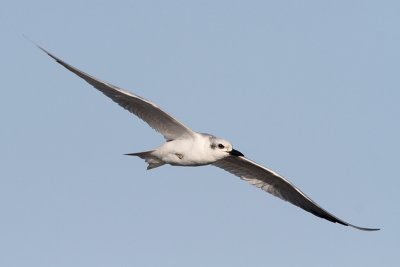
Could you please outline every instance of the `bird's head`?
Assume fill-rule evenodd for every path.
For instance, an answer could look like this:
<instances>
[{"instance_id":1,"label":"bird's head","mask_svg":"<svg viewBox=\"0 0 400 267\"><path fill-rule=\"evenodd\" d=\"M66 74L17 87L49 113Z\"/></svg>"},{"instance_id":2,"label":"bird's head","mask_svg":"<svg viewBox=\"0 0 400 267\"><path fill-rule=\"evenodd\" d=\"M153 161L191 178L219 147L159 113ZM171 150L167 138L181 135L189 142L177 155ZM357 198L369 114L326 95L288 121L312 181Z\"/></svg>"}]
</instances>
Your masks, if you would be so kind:
<instances>
[{"instance_id":1,"label":"bird's head","mask_svg":"<svg viewBox=\"0 0 400 267\"><path fill-rule=\"evenodd\" d=\"M212 137L210 140L210 147L212 151L213 154L220 159L224 158L230 155L235 156L244 156L242 153L237 150L233 149L233 148L232 144L228 141L223 139Z\"/></svg>"}]
</instances>

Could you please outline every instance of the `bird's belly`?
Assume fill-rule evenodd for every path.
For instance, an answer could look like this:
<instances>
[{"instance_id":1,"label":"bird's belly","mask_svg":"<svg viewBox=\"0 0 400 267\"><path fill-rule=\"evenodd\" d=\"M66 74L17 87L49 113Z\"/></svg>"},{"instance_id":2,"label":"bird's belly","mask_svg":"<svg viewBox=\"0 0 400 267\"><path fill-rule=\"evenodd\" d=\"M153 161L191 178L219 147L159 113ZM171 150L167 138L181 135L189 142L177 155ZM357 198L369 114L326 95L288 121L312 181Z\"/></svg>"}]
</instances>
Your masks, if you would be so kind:
<instances>
[{"instance_id":1,"label":"bird's belly","mask_svg":"<svg viewBox=\"0 0 400 267\"><path fill-rule=\"evenodd\" d=\"M196 140L175 140L166 143L157 149L154 154L165 163L176 166L198 166L205 165L213 163L216 159L211 155L204 149L205 145L201 142L197 142Z\"/></svg>"},{"instance_id":2,"label":"bird's belly","mask_svg":"<svg viewBox=\"0 0 400 267\"><path fill-rule=\"evenodd\" d=\"M164 156L162 159L165 163L175 166L199 166L211 164L213 161L209 160L199 157L194 157L190 155L184 153L175 152L177 153L172 153Z\"/></svg>"}]
</instances>

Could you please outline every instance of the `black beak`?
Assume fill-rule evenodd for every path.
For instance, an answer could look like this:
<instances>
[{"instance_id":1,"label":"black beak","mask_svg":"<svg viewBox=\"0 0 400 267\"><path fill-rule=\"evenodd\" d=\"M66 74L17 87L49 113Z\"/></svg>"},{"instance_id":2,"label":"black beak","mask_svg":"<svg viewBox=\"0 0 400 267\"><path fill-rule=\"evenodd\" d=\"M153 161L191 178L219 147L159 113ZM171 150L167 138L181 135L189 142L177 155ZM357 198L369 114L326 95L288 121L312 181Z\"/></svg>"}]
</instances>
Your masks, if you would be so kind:
<instances>
[{"instance_id":1,"label":"black beak","mask_svg":"<svg viewBox=\"0 0 400 267\"><path fill-rule=\"evenodd\" d=\"M244 157L244 156L240 151L233 149L229 152L230 155L235 156L240 156Z\"/></svg>"}]
</instances>

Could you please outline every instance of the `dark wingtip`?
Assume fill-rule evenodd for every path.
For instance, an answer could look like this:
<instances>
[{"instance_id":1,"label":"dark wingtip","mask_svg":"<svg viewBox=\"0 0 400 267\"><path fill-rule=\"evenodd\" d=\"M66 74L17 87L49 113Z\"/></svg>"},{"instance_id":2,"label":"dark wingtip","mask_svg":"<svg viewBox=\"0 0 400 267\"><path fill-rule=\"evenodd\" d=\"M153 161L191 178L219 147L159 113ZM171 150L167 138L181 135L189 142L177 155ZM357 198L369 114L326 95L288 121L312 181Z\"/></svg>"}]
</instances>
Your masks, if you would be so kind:
<instances>
[{"instance_id":1,"label":"dark wingtip","mask_svg":"<svg viewBox=\"0 0 400 267\"><path fill-rule=\"evenodd\" d=\"M34 45L45 53L49 56L55 60L59 63L65 66L67 64L64 62L60 59L55 56L48 51L37 43L27 36L23 34L23 37Z\"/></svg>"},{"instance_id":2,"label":"dark wingtip","mask_svg":"<svg viewBox=\"0 0 400 267\"><path fill-rule=\"evenodd\" d=\"M351 224L346 222L340 221L336 221L336 223L340 223L340 224L354 228L359 230L366 231L378 231L382 229L379 228L370 228L362 227L354 225Z\"/></svg>"},{"instance_id":3,"label":"dark wingtip","mask_svg":"<svg viewBox=\"0 0 400 267\"><path fill-rule=\"evenodd\" d=\"M359 230L366 231L378 231L382 229L379 228L368 228L360 227L352 225L348 225Z\"/></svg>"},{"instance_id":4,"label":"dark wingtip","mask_svg":"<svg viewBox=\"0 0 400 267\"><path fill-rule=\"evenodd\" d=\"M23 36L26 40L30 42L38 48L50 56L54 58L54 56L41 46L30 38L24 34L23 35Z\"/></svg>"}]
</instances>

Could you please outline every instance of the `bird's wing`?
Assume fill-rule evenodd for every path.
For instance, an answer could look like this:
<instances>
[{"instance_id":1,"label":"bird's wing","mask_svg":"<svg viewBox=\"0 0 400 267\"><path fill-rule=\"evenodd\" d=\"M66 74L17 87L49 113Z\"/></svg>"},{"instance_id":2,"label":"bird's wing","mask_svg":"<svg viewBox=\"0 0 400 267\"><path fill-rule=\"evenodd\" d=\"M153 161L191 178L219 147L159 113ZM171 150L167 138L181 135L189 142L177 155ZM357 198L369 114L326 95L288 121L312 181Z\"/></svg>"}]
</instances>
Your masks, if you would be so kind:
<instances>
[{"instance_id":1,"label":"bird's wing","mask_svg":"<svg viewBox=\"0 0 400 267\"><path fill-rule=\"evenodd\" d=\"M255 186L273 195L291 203L317 216L328 220L335 223L339 223L343 225L350 226L362 230L371 231L380 229L375 229L359 227L348 223L336 217L322 208L305 194L283 177L276 173L242 156L229 156L212 164L237 176Z\"/></svg>"},{"instance_id":2,"label":"bird's wing","mask_svg":"<svg viewBox=\"0 0 400 267\"><path fill-rule=\"evenodd\" d=\"M137 116L158 132L162 134L167 140L172 140L180 138L193 136L194 132L189 128L164 111L153 103L139 96L119 88L113 85L98 79L68 64L41 47L37 46L64 67L80 77L124 108Z\"/></svg>"}]
</instances>

